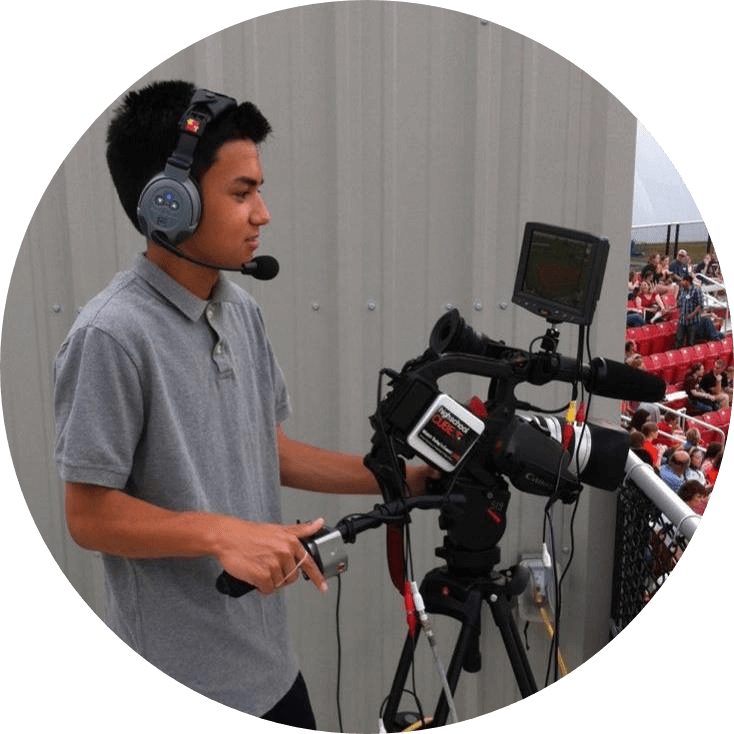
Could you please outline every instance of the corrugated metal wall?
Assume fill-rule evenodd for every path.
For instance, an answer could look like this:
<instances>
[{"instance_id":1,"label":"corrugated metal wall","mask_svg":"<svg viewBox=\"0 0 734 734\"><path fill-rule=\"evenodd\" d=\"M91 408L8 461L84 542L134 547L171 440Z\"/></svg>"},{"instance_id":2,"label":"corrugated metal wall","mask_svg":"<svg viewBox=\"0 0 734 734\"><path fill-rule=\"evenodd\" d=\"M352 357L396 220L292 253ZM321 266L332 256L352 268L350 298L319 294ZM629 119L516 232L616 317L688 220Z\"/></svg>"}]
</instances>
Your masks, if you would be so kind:
<instances>
[{"instance_id":1,"label":"corrugated metal wall","mask_svg":"<svg viewBox=\"0 0 734 734\"><path fill-rule=\"evenodd\" d=\"M295 414L286 427L292 437L337 449L366 453L371 435L367 417L374 409L379 368L398 367L424 350L434 321L453 303L479 331L525 348L546 324L509 304L524 222L540 220L603 234L614 244L590 345L594 354L621 357L623 334L622 315L631 218L636 121L623 106L577 67L522 36L467 15L419 5L357 2L306 6L252 20L207 38L169 59L140 82L178 77L258 103L276 131L263 150L267 200L273 217L261 249L279 258L282 272L272 283L243 283L263 305L269 330L291 391ZM39 529L58 563L80 594L101 614L100 570L93 555L77 549L65 535L60 484L53 463L53 426L50 364L78 309L143 247L117 202L103 162L106 110L73 149L49 186L28 229L11 281L2 336L2 397L9 442L19 480ZM389 687L403 634L400 601L388 583L381 530L350 546L350 572L343 578L342 613L344 726L351 731L374 731L378 708ZM584 493L576 521L576 554L565 592L564 650L572 667L576 667L607 642L614 497L594 489ZM293 634L312 692L320 728L335 730L336 644L334 626L335 592L324 600L303 583L290 590ZM486 614L482 644L485 666L478 675L461 678L457 706L465 719L517 700L517 693L490 617ZM516 562L519 553L539 550L543 500L514 492L502 548L503 566ZM286 517L306 519L323 514L332 523L350 512L371 508L373 498L332 498L286 492ZM432 515L416 517L413 532L417 572L421 575L438 563L432 550L442 539ZM419 690L430 709L438 683L427 656L419 674ZM474 379L454 377L445 386L460 400L486 388ZM567 401L568 389L552 387L526 394L549 408ZM539 681L546 671L543 637L531 628L529 639ZM565 508L557 512L562 562L567 557L570 519ZM453 644L453 622L436 620L445 658ZM575 354L575 328L563 327L560 350ZM616 405L599 400L595 417L615 419Z\"/></svg>"}]
</instances>

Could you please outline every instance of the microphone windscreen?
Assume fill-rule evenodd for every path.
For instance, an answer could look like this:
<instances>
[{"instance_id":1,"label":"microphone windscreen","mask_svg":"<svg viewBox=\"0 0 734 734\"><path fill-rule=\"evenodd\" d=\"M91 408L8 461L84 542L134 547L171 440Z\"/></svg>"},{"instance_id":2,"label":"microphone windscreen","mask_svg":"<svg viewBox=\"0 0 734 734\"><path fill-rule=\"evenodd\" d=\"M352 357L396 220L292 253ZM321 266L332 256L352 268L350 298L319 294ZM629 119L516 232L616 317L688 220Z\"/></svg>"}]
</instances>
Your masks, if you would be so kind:
<instances>
[{"instance_id":1,"label":"microphone windscreen","mask_svg":"<svg viewBox=\"0 0 734 734\"><path fill-rule=\"evenodd\" d=\"M647 372L613 360L597 357L592 360L588 379L584 380L585 387L593 394L604 397L641 402L657 402L664 399L667 386L664 380Z\"/></svg>"},{"instance_id":2,"label":"microphone windscreen","mask_svg":"<svg viewBox=\"0 0 734 734\"><path fill-rule=\"evenodd\" d=\"M256 279L261 280L269 280L275 278L279 271L279 264L275 257L267 255L263 255L254 258L249 262L243 265L241 269L241 273L250 275Z\"/></svg>"}]
</instances>

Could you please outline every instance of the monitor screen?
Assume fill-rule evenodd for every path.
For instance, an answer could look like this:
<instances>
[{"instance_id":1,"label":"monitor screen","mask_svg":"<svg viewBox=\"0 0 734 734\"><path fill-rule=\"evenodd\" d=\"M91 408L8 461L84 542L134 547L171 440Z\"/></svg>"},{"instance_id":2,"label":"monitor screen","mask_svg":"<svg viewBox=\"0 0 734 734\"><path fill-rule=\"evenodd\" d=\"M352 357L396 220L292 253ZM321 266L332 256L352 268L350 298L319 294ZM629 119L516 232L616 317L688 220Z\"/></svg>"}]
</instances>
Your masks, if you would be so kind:
<instances>
[{"instance_id":1,"label":"monitor screen","mask_svg":"<svg viewBox=\"0 0 734 734\"><path fill-rule=\"evenodd\" d=\"M527 223L512 301L552 322L591 323L598 298L605 268L609 245L607 240L585 233L544 224Z\"/></svg>"}]
</instances>

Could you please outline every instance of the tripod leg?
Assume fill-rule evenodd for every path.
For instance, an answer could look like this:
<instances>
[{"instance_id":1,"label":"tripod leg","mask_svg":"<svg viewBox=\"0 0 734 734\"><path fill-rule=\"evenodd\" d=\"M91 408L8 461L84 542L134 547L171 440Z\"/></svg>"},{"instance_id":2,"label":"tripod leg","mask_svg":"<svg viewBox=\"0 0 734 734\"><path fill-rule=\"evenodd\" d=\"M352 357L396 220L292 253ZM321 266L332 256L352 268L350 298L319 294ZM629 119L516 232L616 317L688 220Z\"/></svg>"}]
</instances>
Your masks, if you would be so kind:
<instances>
[{"instance_id":1,"label":"tripod leg","mask_svg":"<svg viewBox=\"0 0 734 734\"><path fill-rule=\"evenodd\" d=\"M489 600L489 604L495 622L501 634L509 660L511 664L521 695L525 698L537 692L537 686L528 660L522 645L521 638L511 614L511 609L509 601L506 597L493 595Z\"/></svg>"},{"instance_id":2,"label":"tripod leg","mask_svg":"<svg viewBox=\"0 0 734 734\"><path fill-rule=\"evenodd\" d=\"M399 706L413 659L413 655L420 631L419 626L413 639L409 633L406 638L390 691L386 703L383 715L383 722L388 731L397 731L393 727L396 720Z\"/></svg>"},{"instance_id":3,"label":"tripod leg","mask_svg":"<svg viewBox=\"0 0 734 734\"><path fill-rule=\"evenodd\" d=\"M475 658L477 651L477 641L481 626L481 615L482 593L478 588L469 592L464 603L464 619L454 649L449 667L446 676L452 696L456 689L460 673L465 666L467 659ZM442 690L433 717L432 727L445 725L449 715L449 707L445 692Z\"/></svg>"}]
</instances>

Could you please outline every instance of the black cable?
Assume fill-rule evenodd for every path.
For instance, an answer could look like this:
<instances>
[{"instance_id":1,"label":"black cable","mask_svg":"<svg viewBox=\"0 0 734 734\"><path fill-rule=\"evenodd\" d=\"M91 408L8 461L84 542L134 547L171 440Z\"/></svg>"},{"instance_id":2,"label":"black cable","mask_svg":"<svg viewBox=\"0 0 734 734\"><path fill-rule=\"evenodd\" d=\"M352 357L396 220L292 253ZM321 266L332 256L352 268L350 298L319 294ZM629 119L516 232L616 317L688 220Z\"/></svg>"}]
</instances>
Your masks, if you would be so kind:
<instances>
[{"instance_id":1,"label":"black cable","mask_svg":"<svg viewBox=\"0 0 734 734\"><path fill-rule=\"evenodd\" d=\"M556 549L553 522L550 512L552 507L559 498L558 494L563 466L563 454L558 466L555 490L544 507L543 542L548 532L550 539L550 549L554 595L554 624L546 671L545 686L549 683L551 664L554 671L554 680L558 680L558 652L560 648L560 625L562 609L562 584L573 557L573 523L580 496L576 497L571 523L571 555L559 579L556 564ZM588 331L585 332L584 326L580 324L577 346L577 371L580 375L585 341L588 351ZM575 444L576 476L580 474L580 459L579 444L584 432L588 418L587 409L579 440ZM576 401L578 396L578 379L572 383L572 401Z\"/></svg>"},{"instance_id":2,"label":"black cable","mask_svg":"<svg viewBox=\"0 0 734 734\"><path fill-rule=\"evenodd\" d=\"M340 628L340 614L341 592L342 587L341 578L341 574L337 574L337 579L336 623L337 653L337 676L336 699L337 712L340 732L344 731L342 719L341 703L340 699L341 679L341 668L342 652Z\"/></svg>"}]
</instances>

